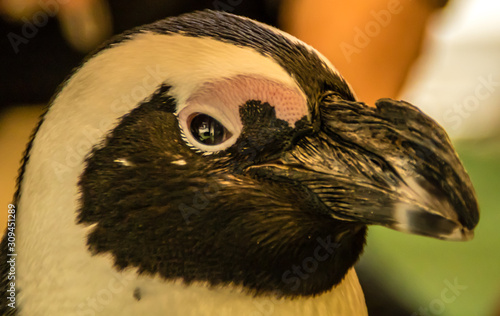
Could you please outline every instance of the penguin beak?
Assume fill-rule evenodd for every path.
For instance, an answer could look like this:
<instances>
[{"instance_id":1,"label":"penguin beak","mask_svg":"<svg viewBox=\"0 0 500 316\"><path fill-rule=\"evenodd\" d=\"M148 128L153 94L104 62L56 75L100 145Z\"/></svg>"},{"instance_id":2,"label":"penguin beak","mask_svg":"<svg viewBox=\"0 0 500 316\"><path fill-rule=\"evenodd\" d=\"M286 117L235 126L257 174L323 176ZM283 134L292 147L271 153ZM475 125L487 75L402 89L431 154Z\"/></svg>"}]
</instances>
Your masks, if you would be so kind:
<instances>
[{"instance_id":1,"label":"penguin beak","mask_svg":"<svg viewBox=\"0 0 500 316\"><path fill-rule=\"evenodd\" d=\"M323 100L312 121L320 120L315 129L306 136L298 137L294 145L277 160L251 167L253 173L257 176L270 178L274 181L292 181L309 193L308 197L318 209L339 220L386 226L395 230L447 240L468 240L473 238L473 230L479 219L478 204L472 184L444 130L435 122L409 103L387 99L378 100L374 109L363 104L330 97Z\"/></svg>"}]
</instances>

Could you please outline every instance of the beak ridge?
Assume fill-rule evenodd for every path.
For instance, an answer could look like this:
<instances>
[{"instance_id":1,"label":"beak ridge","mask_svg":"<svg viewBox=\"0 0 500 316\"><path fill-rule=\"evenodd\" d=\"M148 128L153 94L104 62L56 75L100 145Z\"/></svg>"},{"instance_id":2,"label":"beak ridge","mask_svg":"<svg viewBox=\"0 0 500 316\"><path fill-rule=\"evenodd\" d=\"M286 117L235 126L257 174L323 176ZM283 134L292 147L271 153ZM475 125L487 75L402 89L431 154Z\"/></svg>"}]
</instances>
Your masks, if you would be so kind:
<instances>
[{"instance_id":1,"label":"beak ridge","mask_svg":"<svg viewBox=\"0 0 500 316\"><path fill-rule=\"evenodd\" d=\"M434 121L409 103L387 99L377 101L377 108L372 108L356 102L341 100L334 98L326 99L320 107L321 126L320 130L300 138L294 147L284 153L277 163L269 163L252 167L256 175L292 180L299 184L324 206L324 210L337 219L385 226L400 231L447 240L469 240L473 238L473 230L479 219L479 213L476 196L471 182L444 130Z\"/></svg>"}]
</instances>

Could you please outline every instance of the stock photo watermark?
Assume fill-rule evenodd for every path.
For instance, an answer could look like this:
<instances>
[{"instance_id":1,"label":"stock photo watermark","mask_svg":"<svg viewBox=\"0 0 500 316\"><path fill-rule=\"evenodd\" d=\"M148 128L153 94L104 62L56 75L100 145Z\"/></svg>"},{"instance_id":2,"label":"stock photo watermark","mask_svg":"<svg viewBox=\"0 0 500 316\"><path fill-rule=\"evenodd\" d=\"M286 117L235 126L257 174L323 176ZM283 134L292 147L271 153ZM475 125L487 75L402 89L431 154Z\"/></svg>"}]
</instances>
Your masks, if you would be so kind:
<instances>
[{"instance_id":1,"label":"stock photo watermark","mask_svg":"<svg viewBox=\"0 0 500 316\"><path fill-rule=\"evenodd\" d=\"M371 10L369 14L373 18L365 24L364 27L354 27L354 36L351 42L340 42L340 48L344 56L348 62L351 62L353 54L358 54L371 43L372 39L380 34L384 28L390 24L394 15L396 15L402 12L404 8L400 0L389 0L385 9L377 10L379 11Z\"/></svg>"},{"instance_id":2,"label":"stock photo watermark","mask_svg":"<svg viewBox=\"0 0 500 316\"><path fill-rule=\"evenodd\" d=\"M282 280L285 284L290 285L290 289L295 292L299 287L302 281L307 280L311 274L315 273L318 268L319 263L323 262L330 258L330 257L334 255L336 249L340 247L339 243L332 242L330 235L323 239L319 236L316 240L318 245L314 250L312 256L303 259L301 263L297 265L293 265L290 269L284 272L282 276Z\"/></svg>"},{"instance_id":3,"label":"stock photo watermark","mask_svg":"<svg viewBox=\"0 0 500 316\"><path fill-rule=\"evenodd\" d=\"M96 313L102 312L112 301L116 296L124 291L128 285L130 281L136 278L132 275L120 276L116 275L112 278L111 278L106 286L95 293L95 295L87 297L85 301L76 306L75 311L78 316L91 316L96 315Z\"/></svg>"},{"instance_id":4,"label":"stock photo watermark","mask_svg":"<svg viewBox=\"0 0 500 316\"><path fill-rule=\"evenodd\" d=\"M215 177L211 177L211 181L201 189L195 190L192 195L192 200L189 204L183 203L179 204L179 210L184 219L187 224L191 224L191 218L200 214L200 212L207 208L209 204L215 197L218 191L221 190L222 186L219 179ZM250 140L242 140L238 145L239 149L239 153L243 158L246 163L250 163L254 162L258 155L258 153L275 140L275 138L270 138L266 144L261 144L257 146L249 146ZM229 162L227 169L238 169L243 161L233 160Z\"/></svg>"},{"instance_id":5,"label":"stock photo watermark","mask_svg":"<svg viewBox=\"0 0 500 316\"><path fill-rule=\"evenodd\" d=\"M56 16L60 10L60 5L66 4L71 0L39 0L38 3L41 9L36 12L32 15L31 19L27 19L26 17L20 18L23 23L21 29L21 33L19 34L12 32L7 33L7 37L12 48L16 54L20 51L19 47L23 44L25 45L38 34L39 29L45 27L50 19Z\"/></svg>"},{"instance_id":6,"label":"stock photo watermark","mask_svg":"<svg viewBox=\"0 0 500 316\"><path fill-rule=\"evenodd\" d=\"M218 179L214 178L210 181L204 187L203 189L197 190L193 192L193 198L191 204L181 203L179 205L179 210L186 224L190 224L192 216L199 216L200 212L207 208L209 204L216 194L221 188Z\"/></svg>"},{"instance_id":7,"label":"stock photo watermark","mask_svg":"<svg viewBox=\"0 0 500 316\"><path fill-rule=\"evenodd\" d=\"M468 287L464 285L458 283L458 278L456 278L451 282L445 278L444 283L445 287L441 291L439 296L431 301L430 301L428 305L419 307L418 311L414 312L411 316L430 316L443 314L446 310L446 306L454 302Z\"/></svg>"},{"instance_id":8,"label":"stock photo watermark","mask_svg":"<svg viewBox=\"0 0 500 316\"><path fill-rule=\"evenodd\" d=\"M452 108L444 112L443 117L445 122L452 123L452 128L456 130L460 127L464 119L468 118L480 108L482 101L489 99L500 86L500 82L490 74L491 75L478 77L476 85L473 94L471 94L462 99L462 101L453 105Z\"/></svg>"},{"instance_id":9,"label":"stock photo watermark","mask_svg":"<svg viewBox=\"0 0 500 316\"><path fill-rule=\"evenodd\" d=\"M16 208L14 204L9 204L8 207L7 232L6 231L7 245L7 251L5 259L8 267L9 267L7 276L7 285L6 296L7 306L12 309L16 309L16 259L17 255L16 250L16 236L15 232L16 226Z\"/></svg>"},{"instance_id":10,"label":"stock photo watermark","mask_svg":"<svg viewBox=\"0 0 500 316\"><path fill-rule=\"evenodd\" d=\"M298 262L285 271L282 276L282 282L288 285L292 291L297 291L301 283L302 282L310 278L317 270L320 263L329 259L336 254L336 251L340 246L342 244L332 241L332 236L329 235L325 238L317 237L316 239L317 245L312 252L311 256L306 257L300 262ZM253 303L255 310L251 311L247 316L270 316L274 314L275 310L275 306L284 303L283 299L272 299L268 298L263 300L254 300ZM274 294L279 297L282 293L278 291Z\"/></svg>"},{"instance_id":11,"label":"stock photo watermark","mask_svg":"<svg viewBox=\"0 0 500 316\"><path fill-rule=\"evenodd\" d=\"M79 142L74 145L66 147L66 154L63 161L52 161L51 166L56 176L60 182L64 182L64 176L82 163L82 160L93 146L98 143L109 128L114 123L104 116L96 125L88 126L83 126L81 132L83 136ZM150 92L162 84L166 74L160 66L149 66L144 69L146 74L141 78L140 83L131 88L129 92L121 95L109 104L110 108L113 113L125 113L137 106L149 96Z\"/></svg>"},{"instance_id":12,"label":"stock photo watermark","mask_svg":"<svg viewBox=\"0 0 500 316\"><path fill-rule=\"evenodd\" d=\"M244 0L216 0L212 2L212 5L215 10L219 10L223 11L230 12L234 11L235 7L240 5L243 1Z\"/></svg>"}]
</instances>

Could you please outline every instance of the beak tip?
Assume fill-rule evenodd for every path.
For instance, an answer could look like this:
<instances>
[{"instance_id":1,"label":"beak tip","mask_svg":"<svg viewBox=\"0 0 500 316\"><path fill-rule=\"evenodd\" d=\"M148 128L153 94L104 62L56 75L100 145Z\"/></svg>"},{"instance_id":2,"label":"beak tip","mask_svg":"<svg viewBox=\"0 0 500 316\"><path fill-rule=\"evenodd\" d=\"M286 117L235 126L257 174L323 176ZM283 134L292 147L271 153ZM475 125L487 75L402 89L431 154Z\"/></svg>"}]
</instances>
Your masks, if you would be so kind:
<instances>
[{"instance_id":1,"label":"beak tip","mask_svg":"<svg viewBox=\"0 0 500 316\"><path fill-rule=\"evenodd\" d=\"M464 227L456 227L458 228L454 229L452 233L444 238L444 239L452 241L468 241L473 239L474 237L474 231L468 229Z\"/></svg>"},{"instance_id":2,"label":"beak tip","mask_svg":"<svg viewBox=\"0 0 500 316\"><path fill-rule=\"evenodd\" d=\"M395 209L395 221L390 227L396 230L406 232L413 234L431 237L444 240L457 241L465 241L472 240L474 236L474 225L470 228L466 227L463 223L454 218L447 217L448 213L442 214L435 212L431 212L426 208L420 208L405 204L399 204Z\"/></svg>"}]
</instances>

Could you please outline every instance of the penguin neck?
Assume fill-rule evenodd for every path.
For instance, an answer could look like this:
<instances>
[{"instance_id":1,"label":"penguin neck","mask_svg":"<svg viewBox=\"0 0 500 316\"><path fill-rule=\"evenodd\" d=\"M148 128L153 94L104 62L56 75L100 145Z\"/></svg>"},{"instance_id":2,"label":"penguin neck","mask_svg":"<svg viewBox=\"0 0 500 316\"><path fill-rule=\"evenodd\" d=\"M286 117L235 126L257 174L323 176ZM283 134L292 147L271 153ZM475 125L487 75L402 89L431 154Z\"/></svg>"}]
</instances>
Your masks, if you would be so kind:
<instances>
[{"instance_id":1,"label":"penguin neck","mask_svg":"<svg viewBox=\"0 0 500 316\"><path fill-rule=\"evenodd\" d=\"M42 305L35 306L31 309L24 306L20 315L29 315L33 312L47 311L54 315L121 315L125 316L140 315L205 316L259 315L286 316L311 316L315 315L332 316L368 316L363 294L354 269L351 269L341 283L329 291L313 297L279 298L268 296L262 296L256 297L249 295L238 287L209 287L205 284L200 282L194 282L188 285L180 281L164 281L163 279L146 276L137 276L135 271L128 271L114 276L106 275L100 278L104 282L90 291L83 289L92 295L74 301L57 301L57 297L51 297L50 306ZM39 292L38 301L41 305L46 297L44 292ZM50 309L51 306L57 306L57 309Z\"/></svg>"},{"instance_id":2,"label":"penguin neck","mask_svg":"<svg viewBox=\"0 0 500 316\"><path fill-rule=\"evenodd\" d=\"M368 315L363 293L354 268L351 268L341 283L327 292L315 296L288 298L281 298L265 295L255 297L248 294L239 287L233 287L229 286L208 288L205 283L195 282L188 285L181 283L150 283L141 288L140 292L143 293L140 301L142 305L152 306L164 306L169 311L169 315L179 316L184 315L191 315L208 316L219 315L223 316L238 315L307 316L317 315L332 316L363 316ZM141 310L130 314L146 312Z\"/></svg>"}]
</instances>

